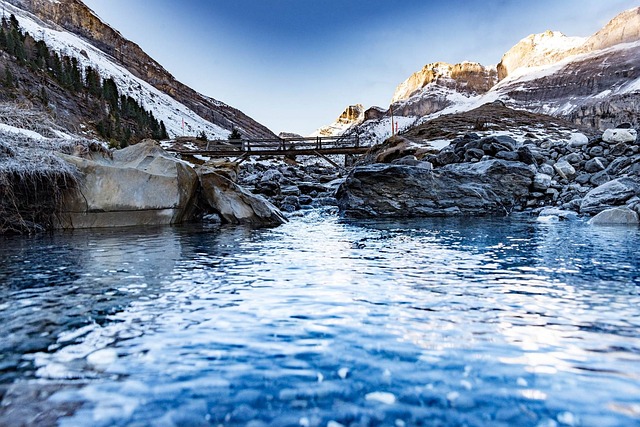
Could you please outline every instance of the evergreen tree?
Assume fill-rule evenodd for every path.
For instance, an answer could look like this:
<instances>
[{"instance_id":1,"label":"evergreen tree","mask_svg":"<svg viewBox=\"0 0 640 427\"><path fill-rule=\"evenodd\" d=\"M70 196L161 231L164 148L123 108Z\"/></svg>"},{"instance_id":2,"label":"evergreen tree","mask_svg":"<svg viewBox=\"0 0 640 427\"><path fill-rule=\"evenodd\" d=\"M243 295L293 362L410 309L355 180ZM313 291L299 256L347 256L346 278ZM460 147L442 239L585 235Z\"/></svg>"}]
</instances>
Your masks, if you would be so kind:
<instances>
[{"instance_id":1,"label":"evergreen tree","mask_svg":"<svg viewBox=\"0 0 640 427\"><path fill-rule=\"evenodd\" d=\"M238 130L234 127L232 127L232 130L229 136L228 137L229 140L240 139L242 138L242 136Z\"/></svg>"},{"instance_id":2,"label":"evergreen tree","mask_svg":"<svg viewBox=\"0 0 640 427\"><path fill-rule=\"evenodd\" d=\"M6 67L5 68L5 74L4 83L7 88L13 88L14 86L14 77L11 71L8 66Z\"/></svg>"}]
</instances>

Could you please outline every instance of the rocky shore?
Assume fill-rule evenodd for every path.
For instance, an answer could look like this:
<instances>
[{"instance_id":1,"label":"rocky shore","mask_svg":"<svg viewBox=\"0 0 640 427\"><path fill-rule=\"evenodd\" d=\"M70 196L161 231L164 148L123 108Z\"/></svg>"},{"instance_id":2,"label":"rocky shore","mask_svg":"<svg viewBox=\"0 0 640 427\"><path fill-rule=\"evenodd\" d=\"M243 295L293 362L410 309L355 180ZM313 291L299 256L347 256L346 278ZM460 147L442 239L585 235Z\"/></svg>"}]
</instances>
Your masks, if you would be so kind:
<instances>
[{"instance_id":1,"label":"rocky shore","mask_svg":"<svg viewBox=\"0 0 640 427\"><path fill-rule=\"evenodd\" d=\"M508 214L512 212L529 212L547 217L570 218L577 215L595 216L593 223L637 223L640 210L640 147L637 143L637 132L624 124L621 128L607 130L599 137L587 138L584 134L574 133L570 140L536 139L517 140L507 135L480 136L475 133L468 133L451 141L449 145L433 154L401 136L393 137L367 157L371 163L357 167L351 172L337 193L339 208L345 215L359 217L398 217Z\"/></svg>"}]
</instances>

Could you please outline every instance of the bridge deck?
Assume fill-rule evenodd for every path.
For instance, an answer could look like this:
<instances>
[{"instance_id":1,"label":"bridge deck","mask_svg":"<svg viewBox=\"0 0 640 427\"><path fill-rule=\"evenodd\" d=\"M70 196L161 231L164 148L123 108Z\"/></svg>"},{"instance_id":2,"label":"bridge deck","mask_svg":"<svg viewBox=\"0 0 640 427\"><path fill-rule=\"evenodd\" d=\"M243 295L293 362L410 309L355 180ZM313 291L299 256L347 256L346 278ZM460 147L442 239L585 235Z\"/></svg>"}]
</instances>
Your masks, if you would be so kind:
<instances>
[{"instance_id":1,"label":"bridge deck","mask_svg":"<svg viewBox=\"0 0 640 427\"><path fill-rule=\"evenodd\" d=\"M262 139L215 141L207 143L205 147L200 149L189 149L171 148L167 150L183 155L199 155L211 157L239 157L246 158L252 156L314 156L339 155L362 154L369 150L370 146L361 146L358 136L344 136L342 137L323 137Z\"/></svg>"}]
</instances>

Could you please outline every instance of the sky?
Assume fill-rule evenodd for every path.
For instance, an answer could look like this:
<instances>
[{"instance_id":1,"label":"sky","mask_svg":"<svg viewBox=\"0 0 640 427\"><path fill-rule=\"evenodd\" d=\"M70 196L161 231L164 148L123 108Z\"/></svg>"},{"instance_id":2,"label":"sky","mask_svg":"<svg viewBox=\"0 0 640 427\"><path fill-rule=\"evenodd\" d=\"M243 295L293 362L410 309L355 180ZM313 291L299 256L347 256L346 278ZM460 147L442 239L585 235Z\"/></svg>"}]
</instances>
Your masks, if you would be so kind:
<instances>
[{"instance_id":1,"label":"sky","mask_svg":"<svg viewBox=\"0 0 640 427\"><path fill-rule=\"evenodd\" d=\"M138 45L179 80L201 93L219 100L241 110L276 133L291 132L308 135L318 128L334 121L348 105L360 103L367 107L376 105L387 108L397 85L428 63L440 61L454 63L473 61L488 65L497 64L504 53L524 37L549 30L560 31L569 36L590 36L620 12L640 5L640 0L445 0L165 0L82 0L102 19Z\"/></svg>"}]
</instances>

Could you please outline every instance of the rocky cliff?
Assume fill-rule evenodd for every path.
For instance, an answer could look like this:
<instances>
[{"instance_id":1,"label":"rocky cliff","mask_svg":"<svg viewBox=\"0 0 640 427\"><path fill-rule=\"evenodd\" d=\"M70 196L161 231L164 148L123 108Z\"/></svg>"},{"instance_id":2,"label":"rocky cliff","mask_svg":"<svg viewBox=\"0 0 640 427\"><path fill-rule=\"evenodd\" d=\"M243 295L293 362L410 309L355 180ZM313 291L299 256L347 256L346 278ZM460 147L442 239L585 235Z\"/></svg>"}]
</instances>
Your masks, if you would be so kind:
<instances>
[{"instance_id":1,"label":"rocky cliff","mask_svg":"<svg viewBox=\"0 0 640 427\"><path fill-rule=\"evenodd\" d=\"M118 32L105 23L79 0L8 0L8 2L32 13L47 24L54 25L81 37L112 57L136 76L144 80L159 90L168 94L203 118L226 129L238 128L242 134L252 137L271 137L275 136L269 129L234 108L199 93L178 81L158 63L150 57L136 44L126 39Z\"/></svg>"},{"instance_id":2,"label":"rocky cliff","mask_svg":"<svg viewBox=\"0 0 640 427\"><path fill-rule=\"evenodd\" d=\"M415 73L397 87L392 100L393 115L408 116L425 116L441 110L457 102L462 98L475 96L488 92L497 82L497 75L494 67L486 67L478 63L465 62L454 65L442 62L426 64L421 70Z\"/></svg>"},{"instance_id":3,"label":"rocky cliff","mask_svg":"<svg viewBox=\"0 0 640 427\"><path fill-rule=\"evenodd\" d=\"M548 31L526 37L505 53L497 67L487 67L476 63L464 62L455 65L439 62L427 64L398 86L390 104L397 123L399 115L407 119L408 129L440 115L472 110L486 103L498 100L511 107L568 119L579 125L585 125L602 130L623 123L640 126L640 69L637 58L640 58L640 7L620 13L600 30L588 38L567 36L557 31ZM375 109L372 114L365 113L363 124L358 124L358 133L371 133L379 129L378 140L384 140L388 134L390 111ZM343 127L340 132L352 131Z\"/></svg>"},{"instance_id":4,"label":"rocky cliff","mask_svg":"<svg viewBox=\"0 0 640 427\"><path fill-rule=\"evenodd\" d=\"M353 126L363 122L365 115L365 110L362 104L349 105L332 124L325 126L317 130L312 136L328 136L340 134L345 130Z\"/></svg>"}]
</instances>

